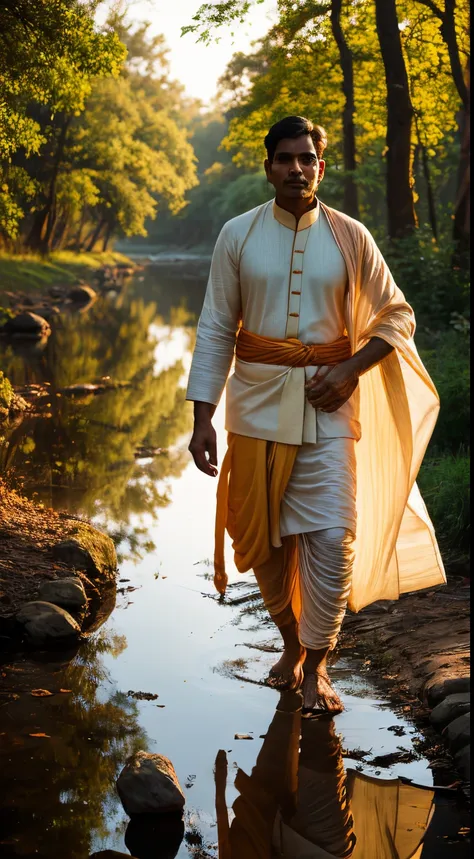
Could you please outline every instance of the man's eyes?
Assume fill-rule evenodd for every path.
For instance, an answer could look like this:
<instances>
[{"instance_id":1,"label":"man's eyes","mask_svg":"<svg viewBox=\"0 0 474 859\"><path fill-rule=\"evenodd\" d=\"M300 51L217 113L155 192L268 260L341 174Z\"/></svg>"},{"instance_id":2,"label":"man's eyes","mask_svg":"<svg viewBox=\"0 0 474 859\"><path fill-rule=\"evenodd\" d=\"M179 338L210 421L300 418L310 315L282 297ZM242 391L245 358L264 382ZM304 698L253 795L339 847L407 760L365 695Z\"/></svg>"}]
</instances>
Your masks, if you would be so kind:
<instances>
[{"instance_id":1,"label":"man's eyes","mask_svg":"<svg viewBox=\"0 0 474 859\"><path fill-rule=\"evenodd\" d=\"M316 156L310 154L306 155L302 155L298 157L298 161L306 165L314 165L318 162ZM293 162L293 157L290 155L279 155L276 159L278 163L284 164Z\"/></svg>"}]
</instances>

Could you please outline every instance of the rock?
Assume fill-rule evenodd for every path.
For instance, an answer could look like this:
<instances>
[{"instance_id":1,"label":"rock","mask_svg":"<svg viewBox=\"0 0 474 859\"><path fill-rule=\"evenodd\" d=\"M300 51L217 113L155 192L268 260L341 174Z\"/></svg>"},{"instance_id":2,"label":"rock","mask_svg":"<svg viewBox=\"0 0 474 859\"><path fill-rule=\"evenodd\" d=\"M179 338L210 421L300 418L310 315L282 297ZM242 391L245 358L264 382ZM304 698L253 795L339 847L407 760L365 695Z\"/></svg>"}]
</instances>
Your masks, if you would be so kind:
<instances>
[{"instance_id":1,"label":"rock","mask_svg":"<svg viewBox=\"0 0 474 859\"><path fill-rule=\"evenodd\" d=\"M439 731L455 719L470 710L470 692L449 695L434 708L430 715L430 719L433 724Z\"/></svg>"},{"instance_id":2,"label":"rock","mask_svg":"<svg viewBox=\"0 0 474 859\"><path fill-rule=\"evenodd\" d=\"M454 758L455 764L458 771L462 778L466 782L470 782L470 745L467 745L454 754Z\"/></svg>"},{"instance_id":3,"label":"rock","mask_svg":"<svg viewBox=\"0 0 474 859\"><path fill-rule=\"evenodd\" d=\"M470 676L458 677L451 677L442 671L436 672L427 681L424 686L423 693L425 701L433 708L450 694L466 693L470 691Z\"/></svg>"},{"instance_id":4,"label":"rock","mask_svg":"<svg viewBox=\"0 0 474 859\"><path fill-rule=\"evenodd\" d=\"M136 815L130 820L125 833L124 842L131 854L139 859L175 859L179 851L183 839L185 826L181 812L172 814L154 814Z\"/></svg>"},{"instance_id":5,"label":"rock","mask_svg":"<svg viewBox=\"0 0 474 859\"><path fill-rule=\"evenodd\" d=\"M39 590L39 599L73 611L78 611L87 605L87 597L81 580L77 577L68 577L66 578L46 581L41 584Z\"/></svg>"},{"instance_id":6,"label":"rock","mask_svg":"<svg viewBox=\"0 0 474 859\"><path fill-rule=\"evenodd\" d=\"M80 284L73 286L69 293L69 298L73 301L79 303L87 303L93 300L97 297L97 294L93 288L85 284Z\"/></svg>"},{"instance_id":7,"label":"rock","mask_svg":"<svg viewBox=\"0 0 474 859\"><path fill-rule=\"evenodd\" d=\"M161 755L138 751L128 759L117 780L116 784L118 793L125 811L130 816L137 814L162 814L182 811L185 803L184 795L178 781L173 765L169 759Z\"/></svg>"},{"instance_id":8,"label":"rock","mask_svg":"<svg viewBox=\"0 0 474 859\"><path fill-rule=\"evenodd\" d=\"M125 854L114 850L105 850L101 851L95 852L89 856L89 859L135 859L135 857L131 857L129 853Z\"/></svg>"},{"instance_id":9,"label":"rock","mask_svg":"<svg viewBox=\"0 0 474 859\"><path fill-rule=\"evenodd\" d=\"M442 732L448 744L450 750L454 755L470 743L470 713L465 713L457 718L448 725Z\"/></svg>"},{"instance_id":10,"label":"rock","mask_svg":"<svg viewBox=\"0 0 474 859\"><path fill-rule=\"evenodd\" d=\"M29 642L36 647L45 647L68 643L78 639L81 631L79 625L69 613L59 606L43 601L34 601L24 604L16 615L16 621L23 626Z\"/></svg>"},{"instance_id":11,"label":"rock","mask_svg":"<svg viewBox=\"0 0 474 859\"><path fill-rule=\"evenodd\" d=\"M84 570L94 579L108 580L115 579L114 574L117 568L117 558L114 544L110 537L103 534L88 523L78 522L76 528L69 538L54 545L52 549L53 556L64 563L79 570Z\"/></svg>"},{"instance_id":12,"label":"rock","mask_svg":"<svg viewBox=\"0 0 474 859\"><path fill-rule=\"evenodd\" d=\"M48 323L43 317L29 311L25 311L18 314L14 317L6 322L3 329L9 334L15 336L21 336L38 339L48 336L52 332Z\"/></svg>"}]
</instances>

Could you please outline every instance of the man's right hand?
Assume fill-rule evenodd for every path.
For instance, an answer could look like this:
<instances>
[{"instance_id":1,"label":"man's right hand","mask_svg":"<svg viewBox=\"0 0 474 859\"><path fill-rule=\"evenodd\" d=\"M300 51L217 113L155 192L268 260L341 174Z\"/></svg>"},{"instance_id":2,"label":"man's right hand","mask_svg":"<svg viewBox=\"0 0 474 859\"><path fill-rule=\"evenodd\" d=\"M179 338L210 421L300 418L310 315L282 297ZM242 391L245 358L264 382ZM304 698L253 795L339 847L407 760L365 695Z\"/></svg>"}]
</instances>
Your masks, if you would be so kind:
<instances>
[{"instance_id":1,"label":"man's right hand","mask_svg":"<svg viewBox=\"0 0 474 859\"><path fill-rule=\"evenodd\" d=\"M192 455L196 466L199 470L208 475L213 477L217 476L217 437L209 415L202 415L196 414L198 409L196 407L202 407L208 405L195 403L195 415L194 431L188 448ZM208 409L214 411L215 407L208 407Z\"/></svg>"}]
</instances>

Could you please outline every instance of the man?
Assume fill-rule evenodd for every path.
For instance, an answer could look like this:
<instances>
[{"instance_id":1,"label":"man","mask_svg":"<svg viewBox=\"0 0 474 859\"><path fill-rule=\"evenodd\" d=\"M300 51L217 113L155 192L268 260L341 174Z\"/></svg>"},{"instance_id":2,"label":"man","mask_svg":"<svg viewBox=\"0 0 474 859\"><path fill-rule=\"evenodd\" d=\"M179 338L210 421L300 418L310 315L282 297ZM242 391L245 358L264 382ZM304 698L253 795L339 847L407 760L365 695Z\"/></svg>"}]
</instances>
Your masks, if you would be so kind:
<instances>
[{"instance_id":1,"label":"man","mask_svg":"<svg viewBox=\"0 0 474 859\"><path fill-rule=\"evenodd\" d=\"M226 385L227 452L221 470L217 494L215 584L224 594L227 580L223 558L224 527L232 537L236 566L241 571L253 569L267 609L280 630L284 645L283 655L270 674L269 682L278 688L303 688L303 716L341 712L343 707L328 678L325 659L335 645L347 604L355 611L377 599L396 599L400 594L446 581L432 525L414 481L440 409L437 394L413 343L414 317L368 231L358 222L324 205L316 196L326 168L322 157L327 141L325 131L302 117L290 116L273 125L265 139L267 179L275 187L276 199L225 223L216 243L189 379L187 398L194 401L195 423L190 449L198 468L210 477L217 474L216 437L211 420L224 388L235 352L235 368Z\"/></svg>"}]
</instances>

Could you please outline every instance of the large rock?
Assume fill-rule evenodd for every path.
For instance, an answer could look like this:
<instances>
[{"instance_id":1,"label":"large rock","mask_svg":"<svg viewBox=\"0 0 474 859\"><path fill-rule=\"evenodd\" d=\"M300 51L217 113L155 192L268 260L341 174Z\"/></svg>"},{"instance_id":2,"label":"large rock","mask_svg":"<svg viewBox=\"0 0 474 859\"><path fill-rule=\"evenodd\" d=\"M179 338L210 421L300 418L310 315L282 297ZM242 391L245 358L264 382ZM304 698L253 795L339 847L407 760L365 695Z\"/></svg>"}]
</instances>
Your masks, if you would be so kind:
<instances>
[{"instance_id":1,"label":"large rock","mask_svg":"<svg viewBox=\"0 0 474 859\"><path fill-rule=\"evenodd\" d=\"M470 711L470 692L449 695L434 708L429 716L432 723L438 730L442 730L448 724L458 717Z\"/></svg>"},{"instance_id":2,"label":"large rock","mask_svg":"<svg viewBox=\"0 0 474 859\"><path fill-rule=\"evenodd\" d=\"M138 814L149 814L181 812L185 803L184 794L179 784L175 770L170 760L162 755L138 751L128 759L117 780L117 790L125 811L130 816Z\"/></svg>"},{"instance_id":3,"label":"large rock","mask_svg":"<svg viewBox=\"0 0 474 859\"><path fill-rule=\"evenodd\" d=\"M36 647L52 647L72 643L78 639L81 631L79 625L69 613L59 606L43 601L33 601L25 604L16 615L16 621L23 626L29 642Z\"/></svg>"},{"instance_id":4,"label":"large rock","mask_svg":"<svg viewBox=\"0 0 474 859\"><path fill-rule=\"evenodd\" d=\"M96 299L97 294L93 288L85 284L80 284L73 286L69 293L69 298L73 301L79 303L87 303L92 301Z\"/></svg>"},{"instance_id":5,"label":"large rock","mask_svg":"<svg viewBox=\"0 0 474 859\"><path fill-rule=\"evenodd\" d=\"M21 336L37 339L47 336L52 332L48 323L43 317L29 311L23 311L7 321L4 326L5 331L10 335Z\"/></svg>"},{"instance_id":6,"label":"large rock","mask_svg":"<svg viewBox=\"0 0 474 859\"><path fill-rule=\"evenodd\" d=\"M65 578L46 581L41 584L39 590L39 599L73 611L79 611L87 605L87 599L84 587L81 580L77 577L69 577Z\"/></svg>"},{"instance_id":7,"label":"large rock","mask_svg":"<svg viewBox=\"0 0 474 859\"><path fill-rule=\"evenodd\" d=\"M467 745L454 754L454 758L455 764L458 771L464 781L470 783L470 745Z\"/></svg>"},{"instance_id":8,"label":"large rock","mask_svg":"<svg viewBox=\"0 0 474 859\"><path fill-rule=\"evenodd\" d=\"M114 850L101 850L90 855L89 859L134 859L134 857L131 857L129 853L125 854Z\"/></svg>"},{"instance_id":9,"label":"large rock","mask_svg":"<svg viewBox=\"0 0 474 859\"><path fill-rule=\"evenodd\" d=\"M103 534L88 523L78 522L76 528L69 538L54 545L52 551L54 557L67 565L79 570L84 570L94 579L108 580L115 578L114 574L117 568L117 558L114 544L110 537Z\"/></svg>"},{"instance_id":10,"label":"large rock","mask_svg":"<svg viewBox=\"0 0 474 859\"><path fill-rule=\"evenodd\" d=\"M448 744L450 750L454 755L466 746L470 744L470 713L466 713L460 716L452 722L443 730L443 734Z\"/></svg>"},{"instance_id":11,"label":"large rock","mask_svg":"<svg viewBox=\"0 0 474 859\"><path fill-rule=\"evenodd\" d=\"M441 670L433 674L425 683L423 693L425 701L432 707L434 707L449 695L461 693L465 693L470 691L470 676L457 677L453 677Z\"/></svg>"},{"instance_id":12,"label":"large rock","mask_svg":"<svg viewBox=\"0 0 474 859\"><path fill-rule=\"evenodd\" d=\"M180 849L185 829L182 812L171 814L145 814L133 816L129 822L124 837L125 844L131 854L139 859L175 859Z\"/></svg>"}]
</instances>

